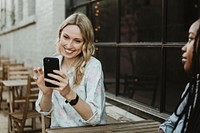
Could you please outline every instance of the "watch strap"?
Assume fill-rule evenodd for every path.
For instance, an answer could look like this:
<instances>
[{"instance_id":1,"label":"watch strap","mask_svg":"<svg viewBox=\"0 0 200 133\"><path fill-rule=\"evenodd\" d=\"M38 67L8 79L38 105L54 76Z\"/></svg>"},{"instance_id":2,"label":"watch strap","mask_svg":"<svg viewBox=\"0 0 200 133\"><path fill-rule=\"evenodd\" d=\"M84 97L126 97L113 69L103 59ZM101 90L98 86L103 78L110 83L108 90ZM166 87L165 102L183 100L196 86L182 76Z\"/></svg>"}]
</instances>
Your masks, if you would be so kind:
<instances>
[{"instance_id":1,"label":"watch strap","mask_svg":"<svg viewBox=\"0 0 200 133\"><path fill-rule=\"evenodd\" d=\"M69 103L66 99L65 102L66 103L68 103L73 106L77 104L79 99L79 97L76 93L76 98L71 100Z\"/></svg>"}]
</instances>

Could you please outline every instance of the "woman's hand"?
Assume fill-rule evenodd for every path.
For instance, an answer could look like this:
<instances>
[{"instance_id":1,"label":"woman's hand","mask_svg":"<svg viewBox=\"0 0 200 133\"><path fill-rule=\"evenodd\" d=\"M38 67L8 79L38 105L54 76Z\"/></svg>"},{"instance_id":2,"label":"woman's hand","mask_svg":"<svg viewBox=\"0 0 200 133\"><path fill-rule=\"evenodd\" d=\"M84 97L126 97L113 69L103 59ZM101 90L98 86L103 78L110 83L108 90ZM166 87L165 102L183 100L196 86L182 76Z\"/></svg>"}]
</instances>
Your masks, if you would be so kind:
<instances>
[{"instance_id":1,"label":"woman's hand","mask_svg":"<svg viewBox=\"0 0 200 133\"><path fill-rule=\"evenodd\" d=\"M43 95L51 95L53 91L51 88L45 86L44 77L44 70L43 72L42 68L38 67L36 70L36 68L33 70L36 75L36 77L33 77L36 83L43 93Z\"/></svg>"},{"instance_id":2,"label":"woman's hand","mask_svg":"<svg viewBox=\"0 0 200 133\"><path fill-rule=\"evenodd\" d=\"M48 76L54 78L52 79L57 79L55 80L48 79L46 78L44 79L45 81L53 84L59 86L51 89L53 89L59 91L62 96L66 98L70 93L72 91L69 85L69 81L67 77L63 72L56 70L52 71L56 74L53 74L49 73Z\"/></svg>"}]
</instances>

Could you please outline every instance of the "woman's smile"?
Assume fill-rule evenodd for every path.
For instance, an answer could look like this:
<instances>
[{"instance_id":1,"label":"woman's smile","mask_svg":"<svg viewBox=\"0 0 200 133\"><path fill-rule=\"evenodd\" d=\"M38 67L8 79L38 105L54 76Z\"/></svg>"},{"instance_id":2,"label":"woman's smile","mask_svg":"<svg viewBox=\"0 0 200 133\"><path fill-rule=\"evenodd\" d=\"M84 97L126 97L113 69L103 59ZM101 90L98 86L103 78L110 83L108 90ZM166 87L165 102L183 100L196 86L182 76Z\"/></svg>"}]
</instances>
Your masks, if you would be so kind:
<instances>
[{"instance_id":1,"label":"woman's smile","mask_svg":"<svg viewBox=\"0 0 200 133\"><path fill-rule=\"evenodd\" d=\"M66 54L69 55L67 54L71 54L76 50L72 50L64 48Z\"/></svg>"}]
</instances>

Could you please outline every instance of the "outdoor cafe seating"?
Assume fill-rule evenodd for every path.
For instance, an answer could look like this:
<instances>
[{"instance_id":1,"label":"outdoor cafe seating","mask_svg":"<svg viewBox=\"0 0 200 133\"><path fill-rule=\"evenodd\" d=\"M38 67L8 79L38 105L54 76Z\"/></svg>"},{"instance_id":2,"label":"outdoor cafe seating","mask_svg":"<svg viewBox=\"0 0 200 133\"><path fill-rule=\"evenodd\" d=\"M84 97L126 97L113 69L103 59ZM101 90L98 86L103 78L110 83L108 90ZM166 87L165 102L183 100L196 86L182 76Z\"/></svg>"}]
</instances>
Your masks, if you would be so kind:
<instances>
[{"instance_id":1,"label":"outdoor cafe seating","mask_svg":"<svg viewBox=\"0 0 200 133\"><path fill-rule=\"evenodd\" d=\"M107 132L112 133L110 132L125 133L144 133L142 132L148 133L157 132L158 127L160 123L156 121L152 120L130 121L120 122L108 123L103 125L89 126L72 127L64 128L50 128L50 124L51 116L44 116L35 111L34 103L36 101L39 89L36 84L31 77L32 77L33 73L32 72L32 68L25 67L23 63L18 63L15 61L11 63L7 60L2 63L0 69L1 74L0 99L0 103L5 102L7 103L8 107L6 111L8 111L8 133L15 132L21 133L25 131L30 132L36 131L34 132L51 133L79 133L77 132L86 133L102 133ZM3 96L3 91L8 91L9 95L8 94L8 99L5 100ZM40 123L40 129L36 128L36 119L39 119ZM27 124L28 119L32 121ZM3 104L0 104L1 109Z\"/></svg>"},{"instance_id":2,"label":"outdoor cafe seating","mask_svg":"<svg viewBox=\"0 0 200 133\"><path fill-rule=\"evenodd\" d=\"M39 89L36 84L35 85L31 77L32 76L28 76L27 83L26 95L25 96L24 102L21 102L24 104L22 108L18 111L11 112L10 111L9 116L11 120L11 123L14 124L10 127L14 128L11 130L16 130L20 133L24 131L24 128L28 127L31 128L31 132L33 132L33 130L36 130L35 120L36 118L40 118L41 115L34 109L34 106L30 108L30 104L33 102L30 100L35 99L37 99L37 95L39 91ZM26 119L32 119L32 125L27 126L25 123L26 123Z\"/></svg>"},{"instance_id":3,"label":"outdoor cafe seating","mask_svg":"<svg viewBox=\"0 0 200 133\"><path fill-rule=\"evenodd\" d=\"M1 75L2 73L1 86L1 97L0 102L6 102L8 106L8 132L16 132L20 133L24 131L25 130L31 130L32 133L34 129L36 131L37 131L35 121L36 118L40 119L41 115L37 112L35 111L34 102L36 101L39 89L33 81L31 77L33 76L32 68L28 67L25 67L23 63L12 62L6 61L6 64L5 62L1 64L2 70ZM4 99L3 95L3 91L8 91L8 98ZM27 119L31 119L31 124L27 124L26 121Z\"/></svg>"}]
</instances>

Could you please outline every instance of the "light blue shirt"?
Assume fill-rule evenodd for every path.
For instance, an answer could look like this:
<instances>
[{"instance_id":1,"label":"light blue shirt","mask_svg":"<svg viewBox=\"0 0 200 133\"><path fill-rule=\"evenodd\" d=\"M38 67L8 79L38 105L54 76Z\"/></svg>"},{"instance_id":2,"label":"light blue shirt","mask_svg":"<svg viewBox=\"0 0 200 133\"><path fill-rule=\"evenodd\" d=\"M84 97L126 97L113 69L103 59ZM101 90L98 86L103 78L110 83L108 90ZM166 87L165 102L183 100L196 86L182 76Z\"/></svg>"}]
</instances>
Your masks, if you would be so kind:
<instances>
[{"instance_id":1,"label":"light blue shirt","mask_svg":"<svg viewBox=\"0 0 200 133\"><path fill-rule=\"evenodd\" d=\"M183 127L183 123L185 116L184 114L182 118L179 122L177 126L173 132L173 129L175 125L177 120L178 120L178 116L173 113L165 122L160 125L159 129L161 129L166 133L181 133L181 131ZM177 112L177 114L180 114L183 110L187 102L188 96L188 94L183 100L179 106ZM184 93L183 91L182 98L183 96L189 88L189 83L188 83L185 88ZM184 130L185 132L185 129Z\"/></svg>"},{"instance_id":2,"label":"light blue shirt","mask_svg":"<svg viewBox=\"0 0 200 133\"><path fill-rule=\"evenodd\" d=\"M69 103L65 103L65 98L61 96L59 92L54 90L52 94L52 107L50 111L48 112L41 112L41 109L39 104L42 96L42 91L39 92L38 98L36 102L36 110L40 113L44 113L42 114L47 115L51 113L51 128L56 127L68 127L81 126L88 125L105 124L106 122L105 101L105 94L104 83L103 79L104 79L102 68L100 61L93 57L92 56L86 65L84 75L80 84L74 91L78 94L81 99L88 103L91 108L94 115L88 120L86 122L73 107ZM73 78L74 68L72 68L66 74L69 79L70 85L71 86L73 82ZM61 66L62 57L63 56L58 56L60 64Z\"/></svg>"}]
</instances>

